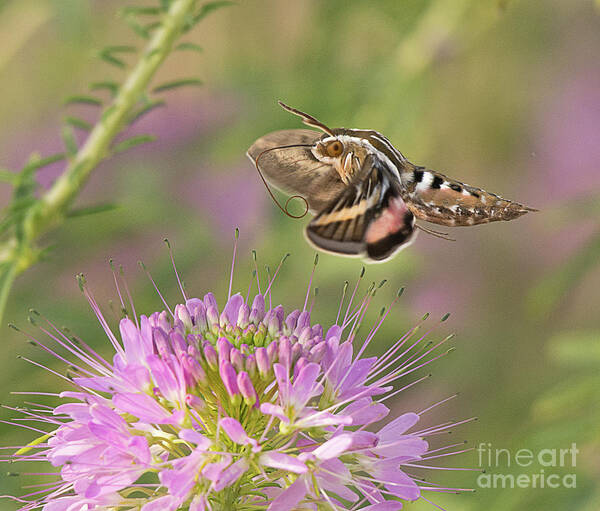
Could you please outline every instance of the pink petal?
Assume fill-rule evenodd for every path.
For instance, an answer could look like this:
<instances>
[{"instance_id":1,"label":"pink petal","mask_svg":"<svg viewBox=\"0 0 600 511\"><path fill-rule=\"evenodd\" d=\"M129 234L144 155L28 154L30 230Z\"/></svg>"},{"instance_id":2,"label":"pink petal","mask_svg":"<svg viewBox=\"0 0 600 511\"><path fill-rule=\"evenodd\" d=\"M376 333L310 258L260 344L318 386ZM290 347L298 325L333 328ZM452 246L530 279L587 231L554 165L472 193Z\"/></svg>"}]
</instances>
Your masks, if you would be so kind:
<instances>
[{"instance_id":1,"label":"pink petal","mask_svg":"<svg viewBox=\"0 0 600 511\"><path fill-rule=\"evenodd\" d=\"M247 470L249 466L248 461L244 458L237 461L230 466L221 473L218 481L214 485L214 489L217 493L240 478Z\"/></svg>"},{"instance_id":2,"label":"pink petal","mask_svg":"<svg viewBox=\"0 0 600 511\"><path fill-rule=\"evenodd\" d=\"M175 511L179 506L182 500L167 494L166 496L156 499L145 504L141 509L141 511Z\"/></svg>"},{"instance_id":3,"label":"pink petal","mask_svg":"<svg viewBox=\"0 0 600 511\"><path fill-rule=\"evenodd\" d=\"M278 385L279 401L284 405L288 403L290 399L290 389L289 374L287 369L283 365L279 363L274 363L273 368L274 374Z\"/></svg>"},{"instance_id":4,"label":"pink petal","mask_svg":"<svg viewBox=\"0 0 600 511\"><path fill-rule=\"evenodd\" d=\"M267 511L289 511L295 508L305 496L308 490L306 480L301 476L272 502L267 509Z\"/></svg>"},{"instance_id":5,"label":"pink petal","mask_svg":"<svg viewBox=\"0 0 600 511\"><path fill-rule=\"evenodd\" d=\"M125 318L119 322L119 328L124 347L125 352L128 362L133 363L140 363L144 361L144 351L141 336L139 331L131 319Z\"/></svg>"},{"instance_id":6,"label":"pink petal","mask_svg":"<svg viewBox=\"0 0 600 511\"><path fill-rule=\"evenodd\" d=\"M373 452L381 456L388 457L396 457L401 456L410 459L419 459L429 448L428 442L419 437L411 435L403 435L393 441L381 442L373 449Z\"/></svg>"},{"instance_id":7,"label":"pink petal","mask_svg":"<svg viewBox=\"0 0 600 511\"><path fill-rule=\"evenodd\" d=\"M420 490L415 481L401 471L398 471L389 478L390 482L386 481L384 485L392 494L400 498L413 501L418 499L421 494Z\"/></svg>"},{"instance_id":8,"label":"pink petal","mask_svg":"<svg viewBox=\"0 0 600 511\"><path fill-rule=\"evenodd\" d=\"M249 437L248 436L240 423L235 419L230 417L227 417L220 419L219 424L220 426L230 438L234 442L241 445L249 445L258 446L257 441Z\"/></svg>"},{"instance_id":9,"label":"pink petal","mask_svg":"<svg viewBox=\"0 0 600 511\"><path fill-rule=\"evenodd\" d=\"M216 483L220 475L231 462L231 458L229 456L225 456L223 460L216 462L207 464L202 471L202 476L211 481Z\"/></svg>"},{"instance_id":10,"label":"pink petal","mask_svg":"<svg viewBox=\"0 0 600 511\"><path fill-rule=\"evenodd\" d=\"M386 501L388 502L383 502L371 505L361 509L361 511L396 511L402 509L402 503L398 501Z\"/></svg>"},{"instance_id":11,"label":"pink petal","mask_svg":"<svg viewBox=\"0 0 600 511\"><path fill-rule=\"evenodd\" d=\"M342 329L339 325L334 325L328 329L325 339L326 340L334 339L335 338L339 340L341 337L342 333Z\"/></svg>"},{"instance_id":12,"label":"pink petal","mask_svg":"<svg viewBox=\"0 0 600 511\"><path fill-rule=\"evenodd\" d=\"M182 390L179 385L177 379L172 370L166 362L157 355L151 355L147 357L147 362L150 368L154 382L163 396L170 401L178 401ZM171 359L174 364L180 364L174 355Z\"/></svg>"},{"instance_id":13,"label":"pink petal","mask_svg":"<svg viewBox=\"0 0 600 511\"><path fill-rule=\"evenodd\" d=\"M304 473L308 470L305 464L297 458L280 452L273 451L264 453L259 457L260 464L273 468L281 469L300 474Z\"/></svg>"},{"instance_id":14,"label":"pink petal","mask_svg":"<svg viewBox=\"0 0 600 511\"><path fill-rule=\"evenodd\" d=\"M184 429L179 432L179 437L188 442L196 444L197 449L206 450L210 446L212 442L207 438L201 434L194 430L190 429Z\"/></svg>"},{"instance_id":15,"label":"pink petal","mask_svg":"<svg viewBox=\"0 0 600 511\"><path fill-rule=\"evenodd\" d=\"M282 422L289 423L289 418L286 416L282 407L269 403L261 403L260 409L262 413L268 415L272 415L280 419Z\"/></svg>"},{"instance_id":16,"label":"pink petal","mask_svg":"<svg viewBox=\"0 0 600 511\"><path fill-rule=\"evenodd\" d=\"M322 460L326 460L338 457L350 449L353 443L352 434L341 434L329 440L314 450L312 454L316 457Z\"/></svg>"},{"instance_id":17,"label":"pink petal","mask_svg":"<svg viewBox=\"0 0 600 511\"><path fill-rule=\"evenodd\" d=\"M121 393L114 396L112 401L116 408L133 415L143 421L148 422L153 422L162 424L171 422L172 414L164 408L151 397L146 394L138 393Z\"/></svg>"},{"instance_id":18,"label":"pink petal","mask_svg":"<svg viewBox=\"0 0 600 511\"><path fill-rule=\"evenodd\" d=\"M419 416L414 413L410 412L402 415L390 422L379 431L379 436L383 441L394 440L404 433L418 422Z\"/></svg>"},{"instance_id":19,"label":"pink petal","mask_svg":"<svg viewBox=\"0 0 600 511\"><path fill-rule=\"evenodd\" d=\"M304 407L308 401L314 394L316 389L315 384L318 376L321 369L319 364L314 363L310 363L303 367L293 384L293 388L295 405L299 407Z\"/></svg>"},{"instance_id":20,"label":"pink petal","mask_svg":"<svg viewBox=\"0 0 600 511\"><path fill-rule=\"evenodd\" d=\"M230 298L224 308L223 314L231 325L236 325L238 317L239 310L244 301L241 295L237 293Z\"/></svg>"},{"instance_id":21,"label":"pink petal","mask_svg":"<svg viewBox=\"0 0 600 511\"><path fill-rule=\"evenodd\" d=\"M352 425L352 418L348 416L337 415L327 412L316 412L302 418L300 422L303 428L348 425Z\"/></svg>"},{"instance_id":22,"label":"pink petal","mask_svg":"<svg viewBox=\"0 0 600 511\"><path fill-rule=\"evenodd\" d=\"M374 403L370 397L363 397L349 404L343 411L344 414L351 417L353 425L364 425L376 422L387 416L390 410L386 406L381 403Z\"/></svg>"}]
</instances>

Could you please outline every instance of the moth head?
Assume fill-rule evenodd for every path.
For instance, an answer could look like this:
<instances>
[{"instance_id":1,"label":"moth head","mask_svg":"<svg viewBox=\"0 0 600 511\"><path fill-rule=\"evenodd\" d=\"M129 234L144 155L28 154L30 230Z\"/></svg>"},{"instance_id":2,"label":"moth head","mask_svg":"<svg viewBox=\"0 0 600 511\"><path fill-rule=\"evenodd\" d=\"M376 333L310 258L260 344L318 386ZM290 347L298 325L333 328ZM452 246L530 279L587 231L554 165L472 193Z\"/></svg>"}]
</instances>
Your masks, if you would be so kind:
<instances>
[{"instance_id":1,"label":"moth head","mask_svg":"<svg viewBox=\"0 0 600 511\"><path fill-rule=\"evenodd\" d=\"M336 159L341 157L345 152L345 145L340 139L334 136L330 136L318 141L313 148L312 152L315 157L321 161L331 163Z\"/></svg>"},{"instance_id":2,"label":"moth head","mask_svg":"<svg viewBox=\"0 0 600 511\"><path fill-rule=\"evenodd\" d=\"M346 137L335 135L325 137L318 141L313 147L311 151L314 157L318 160L326 164L333 166L340 176L341 180L345 183L349 183L352 178L354 173L358 171L365 156L366 156L364 148Z\"/></svg>"}]
</instances>

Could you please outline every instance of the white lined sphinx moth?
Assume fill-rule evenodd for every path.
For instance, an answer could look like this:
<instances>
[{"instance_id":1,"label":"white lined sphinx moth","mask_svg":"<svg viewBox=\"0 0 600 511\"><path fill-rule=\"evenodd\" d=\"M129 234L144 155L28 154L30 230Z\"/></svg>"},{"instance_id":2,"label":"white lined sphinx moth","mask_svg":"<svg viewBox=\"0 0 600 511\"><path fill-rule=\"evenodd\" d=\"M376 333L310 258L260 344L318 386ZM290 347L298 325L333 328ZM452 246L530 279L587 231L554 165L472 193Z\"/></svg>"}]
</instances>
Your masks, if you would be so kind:
<instances>
[{"instance_id":1,"label":"white lined sphinx moth","mask_svg":"<svg viewBox=\"0 0 600 511\"><path fill-rule=\"evenodd\" d=\"M291 217L300 218L309 211L316 214L304 230L308 241L319 249L347 256L364 256L373 261L384 261L412 242L418 228L438 236L447 236L414 223L418 219L446 226L467 226L502 220L512 220L534 209L447 177L443 174L411 163L383 135L373 130L330 128L310 115L278 102L284 109L302 118L304 123L323 132L305 129L281 130L266 135L256 140L247 153L257 168L271 195L280 208ZM306 210L303 215L292 215L286 208L292 197L299 197L305 202ZM283 208L275 199L269 188L269 184L292 195Z\"/></svg>"}]
</instances>

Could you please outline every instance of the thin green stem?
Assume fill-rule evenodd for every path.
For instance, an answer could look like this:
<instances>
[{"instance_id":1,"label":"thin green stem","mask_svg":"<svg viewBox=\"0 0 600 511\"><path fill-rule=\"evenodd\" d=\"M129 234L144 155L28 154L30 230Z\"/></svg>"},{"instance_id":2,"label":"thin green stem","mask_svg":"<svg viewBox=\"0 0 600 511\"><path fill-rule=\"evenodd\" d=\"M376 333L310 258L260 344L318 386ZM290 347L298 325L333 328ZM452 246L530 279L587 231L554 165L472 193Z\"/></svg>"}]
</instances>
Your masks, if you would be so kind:
<instances>
[{"instance_id":1,"label":"thin green stem","mask_svg":"<svg viewBox=\"0 0 600 511\"><path fill-rule=\"evenodd\" d=\"M194 13L197 0L174 0L151 38L140 59L129 75L111 104L103 112L84 144L70 160L65 170L52 186L27 213L22 223L19 237L15 234L0 245L0 267L4 268L0 293L0 320L4 309L10 289L16 276L39 260L40 251L34 246L37 238L60 225L67 218L69 209L94 169L102 161L110 156L110 147L115 138L130 119L142 95L147 89L155 73L173 48L175 43Z\"/></svg>"},{"instance_id":2,"label":"thin green stem","mask_svg":"<svg viewBox=\"0 0 600 511\"><path fill-rule=\"evenodd\" d=\"M146 90L152 78L173 47L174 42L181 33L187 16L192 13L197 0L175 0L136 66L121 88L113 103L104 112L99 122L95 125L86 142L70 163L66 170L42 198L40 202L28 216L25 222L25 232L28 239L32 240L63 221L67 210L88 178L92 170L109 155L109 146L121 129L137 103L142 92Z\"/></svg>"}]
</instances>

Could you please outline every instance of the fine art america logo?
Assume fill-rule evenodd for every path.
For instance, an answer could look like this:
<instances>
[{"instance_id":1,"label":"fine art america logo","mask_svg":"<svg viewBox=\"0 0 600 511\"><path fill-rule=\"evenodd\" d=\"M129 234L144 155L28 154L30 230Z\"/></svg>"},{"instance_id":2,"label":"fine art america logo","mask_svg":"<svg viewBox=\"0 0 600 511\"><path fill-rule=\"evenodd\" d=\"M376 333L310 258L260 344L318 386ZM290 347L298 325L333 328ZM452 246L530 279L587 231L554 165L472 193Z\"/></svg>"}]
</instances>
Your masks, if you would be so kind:
<instances>
[{"instance_id":1,"label":"fine art america logo","mask_svg":"<svg viewBox=\"0 0 600 511\"><path fill-rule=\"evenodd\" d=\"M485 471L477 477L477 485L481 488L533 488L537 489L548 488L576 488L576 476L574 472L578 450L576 444L572 443L569 448L546 448L535 450L524 448L513 450L492 447L492 443L480 443L477 449L479 467Z\"/></svg>"}]
</instances>

